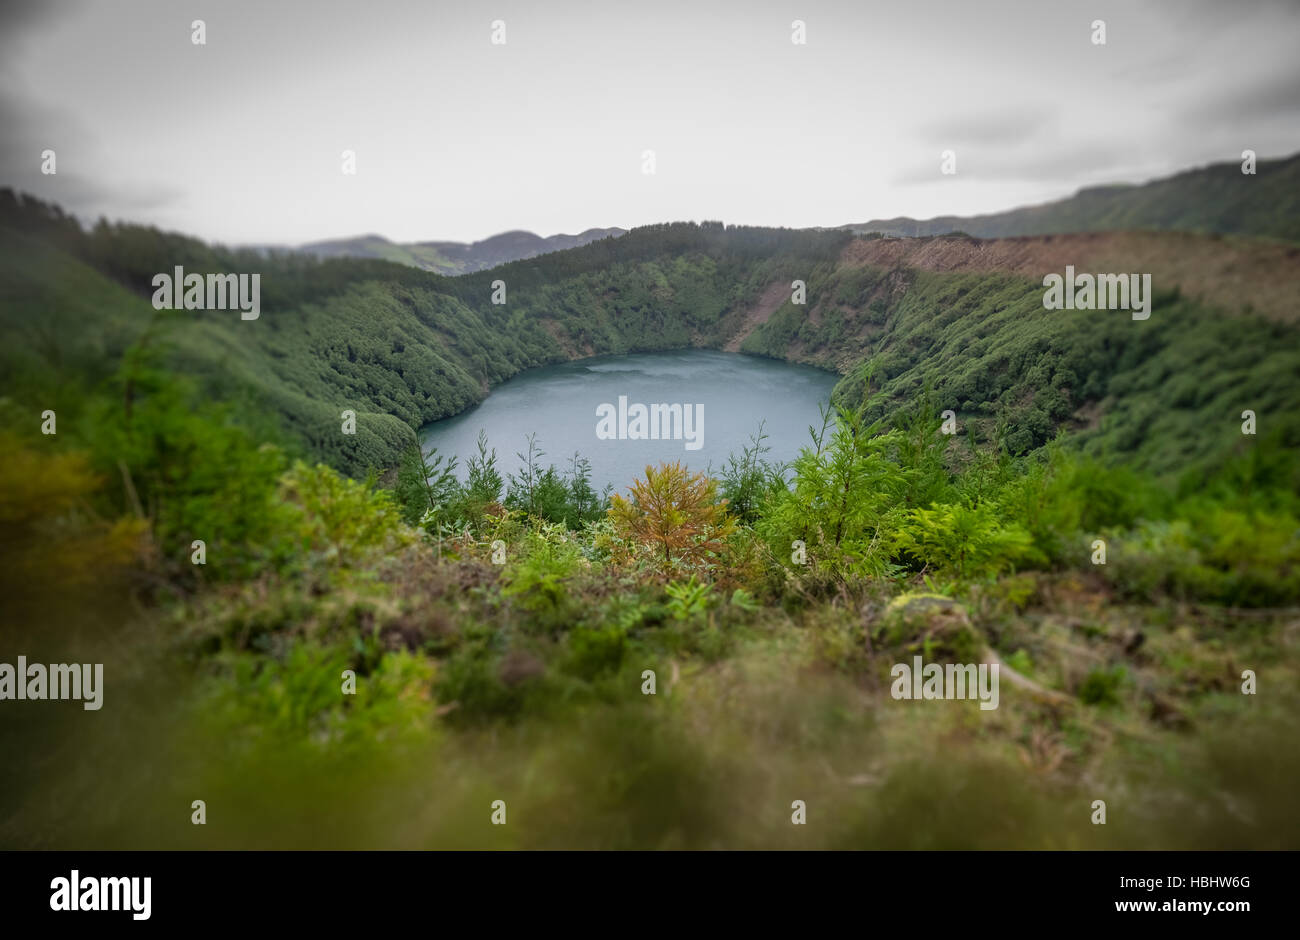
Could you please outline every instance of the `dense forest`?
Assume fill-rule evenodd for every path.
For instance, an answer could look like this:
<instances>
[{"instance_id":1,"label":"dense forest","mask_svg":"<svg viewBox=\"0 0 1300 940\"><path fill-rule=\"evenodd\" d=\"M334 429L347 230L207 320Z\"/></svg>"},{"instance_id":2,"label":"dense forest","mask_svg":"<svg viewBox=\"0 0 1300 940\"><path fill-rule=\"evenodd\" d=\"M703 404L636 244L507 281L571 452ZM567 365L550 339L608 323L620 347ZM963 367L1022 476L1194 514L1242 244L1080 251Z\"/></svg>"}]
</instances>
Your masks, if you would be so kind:
<instances>
[{"instance_id":1,"label":"dense forest","mask_svg":"<svg viewBox=\"0 0 1300 940\"><path fill-rule=\"evenodd\" d=\"M451 279L393 263L234 250L131 224L81 225L54 206L0 193L0 301L8 343L0 353L0 526L9 641L45 659L102 657L115 703L90 728L49 709L0 729L7 754L61 742L51 759L10 768L0 844L27 847L111 846L1295 848L1294 747L1296 607L1300 599L1300 325L1272 314L1268 283L1248 285L1231 309L1172 283L1157 284L1151 317L1043 309L1041 282L1020 273L864 263L850 234L675 222ZM843 375L822 422L789 466L768 461L761 437L711 477L660 465L606 499L593 491L583 463L503 473L494 453L524 442L483 441L463 480L414 444L420 424L461 411L518 371L567 358L691 347L727 348L818 365ZM890 697L890 665L917 655L939 662L1000 662L1006 686L999 710L904 708ZM193 272L259 271L262 315L153 309L151 278L178 265ZM794 798L837 820L833 826L790 826ZM484 825L494 799L510 804L510 827ZM1118 825L1091 825L1089 805L1105 798ZM190 826L191 800L204 799L214 824ZM939 253L972 243L954 234L925 243ZM793 281L806 283L808 304L792 302ZM340 431L345 410L356 412L356 434ZM1247 669L1261 692L1241 694Z\"/></svg>"}]
</instances>

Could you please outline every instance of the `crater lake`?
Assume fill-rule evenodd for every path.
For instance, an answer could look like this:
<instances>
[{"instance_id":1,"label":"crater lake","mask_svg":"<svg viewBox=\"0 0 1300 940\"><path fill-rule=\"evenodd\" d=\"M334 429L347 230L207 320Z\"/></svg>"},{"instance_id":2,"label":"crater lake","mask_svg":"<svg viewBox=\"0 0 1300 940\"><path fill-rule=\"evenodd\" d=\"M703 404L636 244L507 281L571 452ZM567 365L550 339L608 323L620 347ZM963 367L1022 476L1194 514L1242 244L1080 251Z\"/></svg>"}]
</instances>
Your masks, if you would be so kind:
<instances>
[{"instance_id":1,"label":"crater lake","mask_svg":"<svg viewBox=\"0 0 1300 940\"><path fill-rule=\"evenodd\" d=\"M426 425L419 434L425 450L459 458L457 475L464 479L466 461L477 452L476 441L481 429L497 455L501 474L519 473L531 432L544 455L539 462L566 471L575 452L590 460L592 485L601 490L609 483L620 493L650 464L679 461L694 471L720 470L731 453L738 455L763 424L767 460L786 462L811 442L808 426L821 424L820 407L827 405L839 375L811 367L734 353L701 350L599 357L527 370L493 389L482 403L458 415Z\"/></svg>"}]
</instances>

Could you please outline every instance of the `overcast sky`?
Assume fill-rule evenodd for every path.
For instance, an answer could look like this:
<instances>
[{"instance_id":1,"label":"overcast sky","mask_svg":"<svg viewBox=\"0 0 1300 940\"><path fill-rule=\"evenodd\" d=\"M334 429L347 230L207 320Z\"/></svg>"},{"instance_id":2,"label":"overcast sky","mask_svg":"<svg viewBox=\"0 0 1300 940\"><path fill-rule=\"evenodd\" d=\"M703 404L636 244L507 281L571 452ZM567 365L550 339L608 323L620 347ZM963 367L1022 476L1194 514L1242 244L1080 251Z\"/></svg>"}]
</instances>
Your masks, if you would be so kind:
<instances>
[{"instance_id":1,"label":"overcast sky","mask_svg":"<svg viewBox=\"0 0 1300 940\"><path fill-rule=\"evenodd\" d=\"M699 0L633 3L619 0L309 0L4 0L0 27L0 182L57 202L80 215L140 221L224 242L291 243L374 232L396 240L475 240L512 228L549 234L675 220L794 226L835 225L897 215L972 214L1045 201L1094 183L1144 180L1210 162L1237 161L1248 147L1264 158L1300 152L1300 2L925 0ZM57 151L57 176L40 174L41 150ZM957 175L940 175L940 153L955 150ZM190 23L205 20L207 45L192 45ZM340 171L343 150L356 151L356 176ZM806 22L807 45L791 43L793 20ZM505 20L506 44L491 44L492 21ZM1090 41L1095 19L1106 22L1107 45ZM656 173L642 173L644 150L655 151Z\"/></svg>"}]
</instances>

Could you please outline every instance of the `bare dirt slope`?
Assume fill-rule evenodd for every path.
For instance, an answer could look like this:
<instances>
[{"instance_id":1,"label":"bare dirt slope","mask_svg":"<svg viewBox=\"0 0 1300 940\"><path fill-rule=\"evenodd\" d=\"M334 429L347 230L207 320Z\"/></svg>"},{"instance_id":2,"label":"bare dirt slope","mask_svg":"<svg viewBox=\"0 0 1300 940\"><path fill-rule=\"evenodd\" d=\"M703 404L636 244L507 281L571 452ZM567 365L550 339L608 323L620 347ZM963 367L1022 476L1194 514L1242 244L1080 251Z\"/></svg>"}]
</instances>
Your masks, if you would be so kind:
<instances>
[{"instance_id":1,"label":"bare dirt slope","mask_svg":"<svg viewBox=\"0 0 1300 940\"><path fill-rule=\"evenodd\" d=\"M985 239L955 237L858 239L847 245L841 257L845 263L895 268L905 267L944 272L975 272L998 271L1017 274L1039 281L1048 273L1064 273L1066 265L1073 265L1077 273L1151 273L1153 290L1160 291L1176 285L1185 293L1232 314L1251 311L1279 322L1300 323L1300 247L1272 241L1174 232L1120 232Z\"/></svg>"},{"instance_id":2,"label":"bare dirt slope","mask_svg":"<svg viewBox=\"0 0 1300 940\"><path fill-rule=\"evenodd\" d=\"M743 342L752 332L769 319L772 315L790 296L790 287L786 282L777 281L768 286L753 307L744 312L739 329L723 347L724 351L738 352Z\"/></svg>"}]
</instances>

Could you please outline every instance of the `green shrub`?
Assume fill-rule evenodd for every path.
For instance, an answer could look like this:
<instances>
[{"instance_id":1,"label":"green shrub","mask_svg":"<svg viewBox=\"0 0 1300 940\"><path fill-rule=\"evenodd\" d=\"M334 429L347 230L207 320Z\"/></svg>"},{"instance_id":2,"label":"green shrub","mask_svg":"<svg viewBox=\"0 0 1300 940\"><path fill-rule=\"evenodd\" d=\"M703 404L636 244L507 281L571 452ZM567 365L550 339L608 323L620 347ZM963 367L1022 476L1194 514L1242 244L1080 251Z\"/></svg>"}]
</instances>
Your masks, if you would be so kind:
<instances>
[{"instance_id":1,"label":"green shrub","mask_svg":"<svg viewBox=\"0 0 1300 940\"><path fill-rule=\"evenodd\" d=\"M616 672L622 665L627 646L625 630L616 624L599 628L579 627L570 632L568 637L569 653L566 669L571 673L586 680L591 680L608 673Z\"/></svg>"},{"instance_id":2,"label":"green shrub","mask_svg":"<svg viewBox=\"0 0 1300 940\"><path fill-rule=\"evenodd\" d=\"M1020 561L1028 558L1032 544L1029 534L1018 527L999 525L995 508L986 503L973 507L958 503L910 510L896 537L896 546L928 567L966 579L986 577L1014 567Z\"/></svg>"},{"instance_id":3,"label":"green shrub","mask_svg":"<svg viewBox=\"0 0 1300 940\"><path fill-rule=\"evenodd\" d=\"M1079 697L1085 704L1101 706L1113 706L1119 703L1119 690L1128 675L1124 667L1119 666L1109 669L1092 669L1080 685L1078 692Z\"/></svg>"},{"instance_id":4,"label":"green shrub","mask_svg":"<svg viewBox=\"0 0 1300 940\"><path fill-rule=\"evenodd\" d=\"M434 729L429 690L435 667L428 659L401 652L385 656L371 673L355 676L355 694L343 694L344 671L354 668L350 654L341 646L322 646L308 641L293 643L280 658L243 653L226 659L227 667L205 685L201 695L205 720L238 742L241 749L275 751L287 748L342 755L359 753L398 743L428 741Z\"/></svg>"},{"instance_id":5,"label":"green shrub","mask_svg":"<svg viewBox=\"0 0 1300 940\"><path fill-rule=\"evenodd\" d=\"M698 582L693 574L688 581L669 584L665 589L670 599L667 604L668 610L675 619L686 620L707 611L713 602L712 585Z\"/></svg>"},{"instance_id":6,"label":"green shrub","mask_svg":"<svg viewBox=\"0 0 1300 940\"><path fill-rule=\"evenodd\" d=\"M771 495L756 526L774 558L803 578L821 571L840 582L852 577L879 577L891 571L889 546L906 484L905 473L889 456L902 438L898 431L881 432L881 422L867 424L863 409L852 411L840 408L833 416L826 414L821 431L813 431L813 447L805 447L791 465L793 479L788 487ZM798 566L791 558L794 542L805 544L806 565Z\"/></svg>"},{"instance_id":7,"label":"green shrub","mask_svg":"<svg viewBox=\"0 0 1300 940\"><path fill-rule=\"evenodd\" d=\"M585 563L575 539L570 536L564 526L543 523L527 531L515 547L508 547L508 560L503 572L504 585L503 594L511 599L516 606L530 614L533 624L541 630L556 631L568 628L581 618L581 609L569 590L568 583Z\"/></svg>"},{"instance_id":8,"label":"green shrub","mask_svg":"<svg viewBox=\"0 0 1300 940\"><path fill-rule=\"evenodd\" d=\"M355 567L374 553L389 553L412 540L409 531L402 526L399 513L390 492L374 489L372 485L350 479L323 465L310 466L299 462L281 479L280 499L300 510L290 534L311 562L330 568Z\"/></svg>"}]
</instances>

